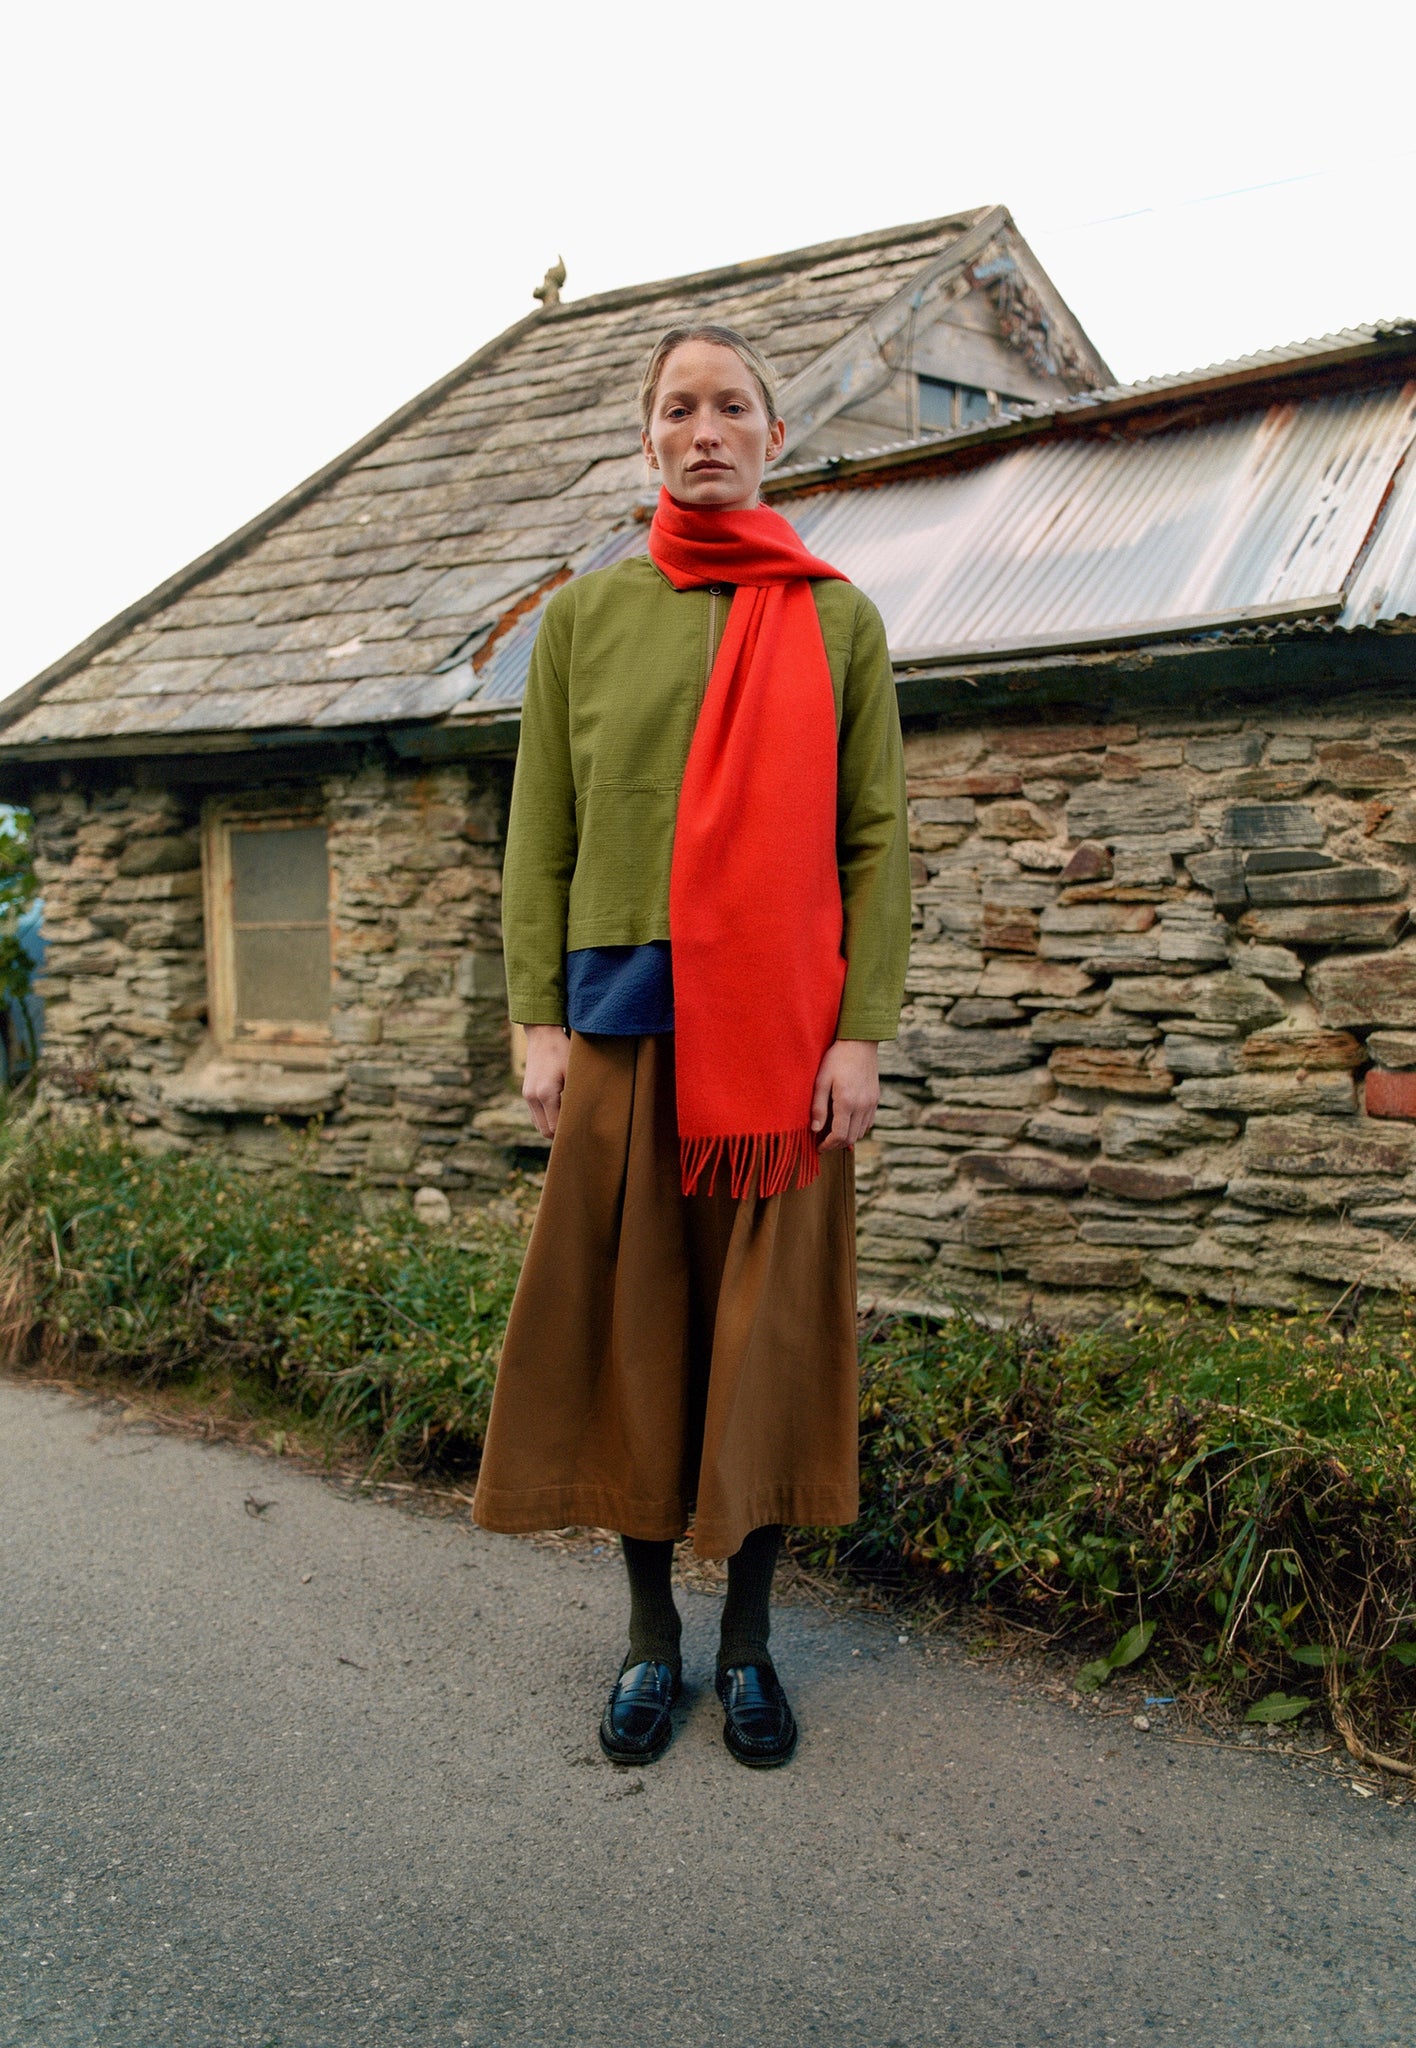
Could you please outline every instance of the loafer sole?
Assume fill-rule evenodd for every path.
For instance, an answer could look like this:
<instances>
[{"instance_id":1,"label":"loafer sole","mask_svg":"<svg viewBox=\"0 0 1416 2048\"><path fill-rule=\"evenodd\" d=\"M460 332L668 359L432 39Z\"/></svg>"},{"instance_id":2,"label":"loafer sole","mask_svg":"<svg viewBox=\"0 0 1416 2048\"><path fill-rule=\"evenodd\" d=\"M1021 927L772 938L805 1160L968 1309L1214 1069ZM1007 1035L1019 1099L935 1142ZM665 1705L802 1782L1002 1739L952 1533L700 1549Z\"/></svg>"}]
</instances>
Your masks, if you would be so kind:
<instances>
[{"instance_id":1,"label":"loafer sole","mask_svg":"<svg viewBox=\"0 0 1416 2048\"><path fill-rule=\"evenodd\" d=\"M609 1761L617 1766L628 1767L655 1762L665 1753L673 1738L672 1719L668 1719L661 1736L652 1744L644 1748L622 1749L613 1745L602 1724L599 1731L599 1740L602 1751Z\"/></svg>"},{"instance_id":2,"label":"loafer sole","mask_svg":"<svg viewBox=\"0 0 1416 2048\"><path fill-rule=\"evenodd\" d=\"M736 1761L748 1768L769 1769L781 1767L790 1761L796 1750L799 1734L798 1724L793 1719L789 1735L781 1748L768 1752L755 1751L744 1747L735 1738L731 1722L725 1719L723 1734L725 1745Z\"/></svg>"}]
</instances>

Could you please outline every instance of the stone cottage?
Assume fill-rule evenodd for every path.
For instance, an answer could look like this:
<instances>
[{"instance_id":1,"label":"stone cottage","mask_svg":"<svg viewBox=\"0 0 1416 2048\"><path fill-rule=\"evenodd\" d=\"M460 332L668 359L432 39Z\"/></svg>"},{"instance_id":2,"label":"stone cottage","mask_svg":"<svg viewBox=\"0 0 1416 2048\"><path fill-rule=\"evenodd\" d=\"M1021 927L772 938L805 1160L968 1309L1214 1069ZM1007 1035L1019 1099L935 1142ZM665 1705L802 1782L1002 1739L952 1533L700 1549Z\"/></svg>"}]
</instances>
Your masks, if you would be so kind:
<instances>
[{"instance_id":1,"label":"stone cottage","mask_svg":"<svg viewBox=\"0 0 1416 2048\"><path fill-rule=\"evenodd\" d=\"M999 210L535 314L306 487L9 701L0 743L5 795L34 808L49 912L50 1085L114 1093L147 1144L223 1143L260 1164L314 1111L327 1170L388 1187L494 1186L529 1129L504 1096L510 1056L496 926L500 839L521 690L541 604L562 579L645 546L630 404L633 362L652 333L690 306L736 321L785 361L793 451L770 488L807 540L880 602L895 656L910 775L918 936L877 1132L858 1148L862 1279L873 1293L1087 1322L1142 1290L1282 1307L1410 1284L1416 1267L1416 940L1408 937L1416 841L1416 323L1389 323L1130 388L1116 388Z\"/></svg>"},{"instance_id":2,"label":"stone cottage","mask_svg":"<svg viewBox=\"0 0 1416 2048\"><path fill-rule=\"evenodd\" d=\"M489 1135L534 1138L528 1119L489 1112L515 1064L505 1010L498 912L501 839L517 738L516 690L498 687L501 645L551 588L590 561L645 493L634 400L641 359L664 326L684 317L737 324L778 362L797 456L947 437L1028 401L1098 388L1110 373L1002 208L997 206L563 304L551 273L532 312L245 528L138 602L2 704L0 752L5 792L32 808L46 908L48 1085L116 1100L149 1147L220 1143L254 1166L282 1156L296 1121L318 1115L326 1170L388 1186L432 1185L454 1196L503 1179L509 1155Z\"/></svg>"}]
</instances>

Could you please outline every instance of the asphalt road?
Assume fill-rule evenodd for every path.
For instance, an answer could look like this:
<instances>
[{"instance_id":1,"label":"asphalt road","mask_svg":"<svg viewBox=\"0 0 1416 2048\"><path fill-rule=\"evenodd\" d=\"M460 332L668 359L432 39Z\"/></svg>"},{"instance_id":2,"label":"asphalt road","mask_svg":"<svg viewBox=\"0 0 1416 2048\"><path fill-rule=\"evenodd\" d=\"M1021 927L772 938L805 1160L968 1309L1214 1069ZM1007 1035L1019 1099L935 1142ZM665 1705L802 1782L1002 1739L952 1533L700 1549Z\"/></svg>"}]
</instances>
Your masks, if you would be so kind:
<instances>
[{"instance_id":1,"label":"asphalt road","mask_svg":"<svg viewBox=\"0 0 1416 2048\"><path fill-rule=\"evenodd\" d=\"M774 1638L805 1729L797 1761L779 1773L747 1773L726 1755L712 1693L700 1682L662 1763L625 1775L600 1761L593 1727L620 1649L619 1567L343 1496L323 1481L234 1450L133 1431L65 1395L0 1381L0 2042L34 2048L424 2048L528 2042L594 2048L1020 2048L1185 2042L1188 2048L1410 2048L1416 2037L1412 1816L1263 1758L1183 1747L1024 1696L956 1652L924 1654L873 1623L783 1608ZM686 1636L692 1674L709 1674L715 1606L694 1597Z\"/></svg>"}]
</instances>

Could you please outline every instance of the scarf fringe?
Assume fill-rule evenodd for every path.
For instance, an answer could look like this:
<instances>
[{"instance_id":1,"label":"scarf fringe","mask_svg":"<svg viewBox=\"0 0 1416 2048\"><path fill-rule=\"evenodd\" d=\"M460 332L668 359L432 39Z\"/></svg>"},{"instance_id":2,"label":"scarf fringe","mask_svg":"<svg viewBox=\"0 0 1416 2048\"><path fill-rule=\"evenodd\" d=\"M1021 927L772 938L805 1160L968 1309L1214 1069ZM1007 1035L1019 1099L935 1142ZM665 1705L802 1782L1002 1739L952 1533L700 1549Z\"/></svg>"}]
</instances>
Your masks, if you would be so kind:
<instances>
[{"instance_id":1,"label":"scarf fringe","mask_svg":"<svg viewBox=\"0 0 1416 2048\"><path fill-rule=\"evenodd\" d=\"M815 1181L821 1171L817 1138L809 1126L772 1132L680 1139L682 1193L694 1195L705 1172L708 1176L707 1194L712 1194L718 1170L727 1160L731 1197L739 1200L750 1193L760 1173L759 1193L765 1198L792 1188L803 1188Z\"/></svg>"}]
</instances>

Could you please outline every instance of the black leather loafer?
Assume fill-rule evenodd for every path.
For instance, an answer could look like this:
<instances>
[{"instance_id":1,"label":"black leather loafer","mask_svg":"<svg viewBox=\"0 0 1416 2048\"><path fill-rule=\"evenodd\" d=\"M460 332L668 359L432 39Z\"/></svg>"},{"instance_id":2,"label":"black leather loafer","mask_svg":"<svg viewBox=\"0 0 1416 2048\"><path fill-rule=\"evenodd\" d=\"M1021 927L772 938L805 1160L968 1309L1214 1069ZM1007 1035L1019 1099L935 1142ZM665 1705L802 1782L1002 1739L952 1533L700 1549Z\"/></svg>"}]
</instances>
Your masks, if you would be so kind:
<instances>
[{"instance_id":1,"label":"black leather loafer","mask_svg":"<svg viewBox=\"0 0 1416 2048\"><path fill-rule=\"evenodd\" d=\"M622 1765L642 1765L655 1761L666 1749L673 1735L671 1709L680 1689L679 1681L667 1664L652 1660L629 1665L619 1674L603 1715L598 1735L603 1752L612 1762Z\"/></svg>"},{"instance_id":2,"label":"black leather loafer","mask_svg":"<svg viewBox=\"0 0 1416 2048\"><path fill-rule=\"evenodd\" d=\"M724 1742L737 1761L754 1768L771 1768L787 1763L796 1746L799 1728L774 1669L769 1665L741 1665L718 1670L715 1686L725 1711Z\"/></svg>"}]
</instances>

